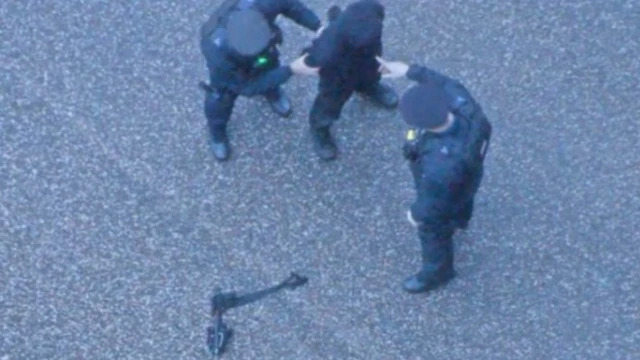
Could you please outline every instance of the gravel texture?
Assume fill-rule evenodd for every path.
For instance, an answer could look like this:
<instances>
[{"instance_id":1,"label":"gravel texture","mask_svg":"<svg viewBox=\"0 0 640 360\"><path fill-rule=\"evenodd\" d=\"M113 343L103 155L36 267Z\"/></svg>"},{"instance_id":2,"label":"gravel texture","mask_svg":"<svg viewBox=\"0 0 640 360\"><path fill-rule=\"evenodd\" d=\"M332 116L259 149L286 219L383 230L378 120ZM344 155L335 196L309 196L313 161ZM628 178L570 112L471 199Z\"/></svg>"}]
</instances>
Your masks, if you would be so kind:
<instances>
[{"instance_id":1,"label":"gravel texture","mask_svg":"<svg viewBox=\"0 0 640 360\"><path fill-rule=\"evenodd\" d=\"M487 359L630 360L640 358L640 127L639 123L640 5L633 1L448 1L386 0L385 58L425 64L463 80L483 105L494 126L494 139L471 227L456 237L458 278L447 287L430 295L407 295L401 291L401 281L419 268L419 244L404 215L414 195L410 175L401 153L404 129L397 112L378 109L355 97L334 129L342 152L337 162L321 163L313 153L307 127L307 112L315 95L315 78L295 77L285 87L296 109L291 119L279 119L261 99L240 99L229 130L234 150L232 161L219 165L209 149L198 81L207 77L198 46L198 28L219 1L6 0L0 6L0 359L208 359L204 330L210 322L208 300L215 286L243 292L274 284L295 270L310 277L309 285L230 312L225 319L236 332L226 359ZM289 21L280 19L286 35L282 61L291 61L313 35ZM305 2L323 16L330 3L310 0ZM401 92L411 83L397 79L392 85Z\"/></svg>"}]
</instances>

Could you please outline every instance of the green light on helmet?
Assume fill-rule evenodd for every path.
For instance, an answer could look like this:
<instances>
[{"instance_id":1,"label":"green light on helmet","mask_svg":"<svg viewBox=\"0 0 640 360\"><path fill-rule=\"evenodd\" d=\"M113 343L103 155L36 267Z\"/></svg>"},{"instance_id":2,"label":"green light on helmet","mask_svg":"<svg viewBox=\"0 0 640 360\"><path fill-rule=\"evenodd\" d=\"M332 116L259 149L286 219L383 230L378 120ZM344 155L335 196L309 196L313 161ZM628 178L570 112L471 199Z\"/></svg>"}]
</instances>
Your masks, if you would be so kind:
<instances>
[{"instance_id":1,"label":"green light on helmet","mask_svg":"<svg viewBox=\"0 0 640 360\"><path fill-rule=\"evenodd\" d=\"M268 61L267 57L263 56L261 56L257 58L256 63L257 66L263 66L267 64L268 62Z\"/></svg>"}]
</instances>

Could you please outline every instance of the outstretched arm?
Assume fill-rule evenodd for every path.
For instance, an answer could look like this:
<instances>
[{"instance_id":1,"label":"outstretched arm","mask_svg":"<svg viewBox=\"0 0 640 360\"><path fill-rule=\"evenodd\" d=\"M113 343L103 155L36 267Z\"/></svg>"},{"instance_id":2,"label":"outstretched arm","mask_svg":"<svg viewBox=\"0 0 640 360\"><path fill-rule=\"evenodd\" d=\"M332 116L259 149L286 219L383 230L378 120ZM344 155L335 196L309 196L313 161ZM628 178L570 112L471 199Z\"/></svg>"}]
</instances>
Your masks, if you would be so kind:
<instances>
[{"instance_id":1,"label":"outstretched arm","mask_svg":"<svg viewBox=\"0 0 640 360\"><path fill-rule=\"evenodd\" d=\"M281 66L266 73L256 78L249 79L239 84L238 89L238 93L247 96L251 96L263 93L267 90L273 88L282 84L289 80L292 75L306 75L310 76L318 74L320 68L314 67L310 67L305 63L306 59L306 55L303 55L289 64Z\"/></svg>"},{"instance_id":2,"label":"outstretched arm","mask_svg":"<svg viewBox=\"0 0 640 360\"><path fill-rule=\"evenodd\" d=\"M398 61L387 61L378 56L377 59L380 65L380 70L383 78L392 78L405 77L411 80L421 83L434 82L442 85L446 82L452 79L425 66L414 64L409 64Z\"/></svg>"},{"instance_id":3,"label":"outstretched arm","mask_svg":"<svg viewBox=\"0 0 640 360\"><path fill-rule=\"evenodd\" d=\"M212 57L209 58L208 64L211 76L212 87L225 87L238 94L249 97L257 95L282 84L289 80L292 75L316 75L320 69L308 67L305 63L305 56L300 57L287 65L283 65L264 73L254 77L250 77L243 74L235 66L232 62L226 59L218 53L214 52Z\"/></svg>"},{"instance_id":4,"label":"outstretched arm","mask_svg":"<svg viewBox=\"0 0 640 360\"><path fill-rule=\"evenodd\" d=\"M405 76L409 79L421 83L434 82L442 85L449 80L446 76L424 66L413 64L409 65L409 66Z\"/></svg>"},{"instance_id":5,"label":"outstretched arm","mask_svg":"<svg viewBox=\"0 0 640 360\"><path fill-rule=\"evenodd\" d=\"M290 66L281 66L269 71L254 77L247 76L236 66L234 62L228 59L220 51L213 51L208 53L207 64L210 72L211 86L215 88L227 88L237 94L249 97L262 93L269 89L285 83L293 74L292 70Z\"/></svg>"},{"instance_id":6,"label":"outstretched arm","mask_svg":"<svg viewBox=\"0 0 640 360\"><path fill-rule=\"evenodd\" d=\"M336 33L336 29L331 24L329 27L322 32L312 43L307 49L305 49L308 54L306 62L308 66L323 68L334 62L341 54L341 43Z\"/></svg>"},{"instance_id":7,"label":"outstretched arm","mask_svg":"<svg viewBox=\"0 0 640 360\"><path fill-rule=\"evenodd\" d=\"M299 0L278 0L278 2L280 13L289 18L298 24L307 28L315 32L321 27L321 19L308 7Z\"/></svg>"}]
</instances>

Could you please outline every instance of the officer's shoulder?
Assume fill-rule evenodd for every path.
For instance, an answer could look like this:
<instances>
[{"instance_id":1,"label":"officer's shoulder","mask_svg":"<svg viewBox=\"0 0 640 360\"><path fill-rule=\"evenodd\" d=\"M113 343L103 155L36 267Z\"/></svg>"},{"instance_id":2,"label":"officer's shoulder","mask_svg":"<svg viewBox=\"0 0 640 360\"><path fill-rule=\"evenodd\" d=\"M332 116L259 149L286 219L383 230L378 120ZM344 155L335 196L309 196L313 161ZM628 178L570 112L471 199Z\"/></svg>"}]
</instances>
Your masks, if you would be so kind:
<instances>
[{"instance_id":1,"label":"officer's shoulder","mask_svg":"<svg viewBox=\"0 0 640 360\"><path fill-rule=\"evenodd\" d=\"M455 113L460 115L466 118L470 118L476 110L476 105L472 98L465 96L462 94L452 94L451 106L451 110Z\"/></svg>"},{"instance_id":2,"label":"officer's shoulder","mask_svg":"<svg viewBox=\"0 0 640 360\"><path fill-rule=\"evenodd\" d=\"M447 80L444 85L445 91L452 95L461 96L467 98L471 98L470 92L460 79L456 79L458 78L447 77Z\"/></svg>"},{"instance_id":3,"label":"officer's shoulder","mask_svg":"<svg viewBox=\"0 0 640 360\"><path fill-rule=\"evenodd\" d=\"M205 50L211 55L223 55L226 51L226 33L224 29L218 29L206 35L201 39L202 43L203 50Z\"/></svg>"},{"instance_id":4,"label":"officer's shoulder","mask_svg":"<svg viewBox=\"0 0 640 360\"><path fill-rule=\"evenodd\" d=\"M210 33L209 37L208 35L208 40L216 47L222 49L226 43L227 41L227 33L225 29L223 28L219 28Z\"/></svg>"},{"instance_id":5,"label":"officer's shoulder","mask_svg":"<svg viewBox=\"0 0 640 360\"><path fill-rule=\"evenodd\" d=\"M469 118L475 113L482 110L479 105L469 91L462 82L456 79L452 79L445 85L446 91L449 95L451 99L451 109L454 113L458 113L464 117Z\"/></svg>"}]
</instances>

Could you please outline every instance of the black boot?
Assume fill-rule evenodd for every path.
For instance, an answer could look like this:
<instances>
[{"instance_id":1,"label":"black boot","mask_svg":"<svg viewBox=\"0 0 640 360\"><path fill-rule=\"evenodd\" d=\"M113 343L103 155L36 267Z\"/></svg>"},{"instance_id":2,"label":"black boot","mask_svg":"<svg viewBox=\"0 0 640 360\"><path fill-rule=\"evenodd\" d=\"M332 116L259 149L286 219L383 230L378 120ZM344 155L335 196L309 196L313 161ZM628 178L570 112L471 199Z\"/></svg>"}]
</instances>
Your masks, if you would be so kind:
<instances>
[{"instance_id":1,"label":"black boot","mask_svg":"<svg viewBox=\"0 0 640 360\"><path fill-rule=\"evenodd\" d=\"M266 93L265 96L271 107L274 112L283 117L288 117L292 114L292 109L290 101L287 96L282 89L278 87Z\"/></svg>"},{"instance_id":2,"label":"black boot","mask_svg":"<svg viewBox=\"0 0 640 360\"><path fill-rule=\"evenodd\" d=\"M435 271L421 271L405 280L403 286L405 291L411 293L418 293L431 291L446 284L456 276L455 271L451 266L444 269Z\"/></svg>"},{"instance_id":3,"label":"black boot","mask_svg":"<svg viewBox=\"0 0 640 360\"><path fill-rule=\"evenodd\" d=\"M226 130L226 126L219 126L212 129L212 149L215 157L220 161L226 161L230 156L231 149Z\"/></svg>"},{"instance_id":4,"label":"black boot","mask_svg":"<svg viewBox=\"0 0 640 360\"><path fill-rule=\"evenodd\" d=\"M331 160L336 158L337 154L337 147L331 135L330 131L330 127L324 127L320 128L312 129L312 134L314 142L314 149L321 159L326 160Z\"/></svg>"},{"instance_id":5,"label":"black boot","mask_svg":"<svg viewBox=\"0 0 640 360\"><path fill-rule=\"evenodd\" d=\"M399 98L395 90L388 85L378 82L375 86L370 89L366 90L363 94L367 97L373 102L385 108L392 109L396 108L399 102Z\"/></svg>"},{"instance_id":6,"label":"black boot","mask_svg":"<svg viewBox=\"0 0 640 360\"><path fill-rule=\"evenodd\" d=\"M449 239L444 241L440 244L436 244L423 242L422 247L422 253L423 265L420 272L406 279L403 284L404 290L410 293L418 293L430 291L445 285L456 276L453 264L454 258L453 242Z\"/></svg>"}]
</instances>

